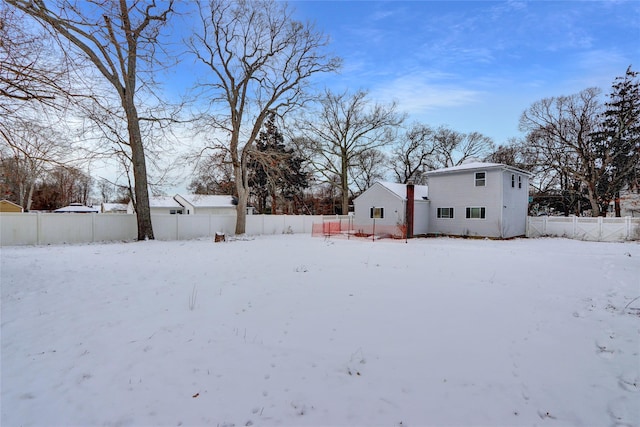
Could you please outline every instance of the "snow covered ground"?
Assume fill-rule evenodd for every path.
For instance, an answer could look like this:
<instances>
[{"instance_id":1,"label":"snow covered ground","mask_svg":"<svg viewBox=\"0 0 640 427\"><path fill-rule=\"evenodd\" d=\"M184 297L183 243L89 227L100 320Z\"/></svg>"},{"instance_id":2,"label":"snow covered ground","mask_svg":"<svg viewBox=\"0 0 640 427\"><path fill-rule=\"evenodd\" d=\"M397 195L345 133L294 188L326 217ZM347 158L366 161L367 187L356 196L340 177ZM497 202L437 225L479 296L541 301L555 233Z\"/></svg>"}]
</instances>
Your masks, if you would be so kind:
<instances>
[{"instance_id":1,"label":"snow covered ground","mask_svg":"<svg viewBox=\"0 0 640 427\"><path fill-rule=\"evenodd\" d=\"M561 239L497 241L438 238L434 239L363 241L315 238L302 235L281 235L214 243L208 240L1 248L2 317L1 426L360 426L497 425L520 426L639 426L640 414L640 243L591 243Z\"/></svg>"}]
</instances>

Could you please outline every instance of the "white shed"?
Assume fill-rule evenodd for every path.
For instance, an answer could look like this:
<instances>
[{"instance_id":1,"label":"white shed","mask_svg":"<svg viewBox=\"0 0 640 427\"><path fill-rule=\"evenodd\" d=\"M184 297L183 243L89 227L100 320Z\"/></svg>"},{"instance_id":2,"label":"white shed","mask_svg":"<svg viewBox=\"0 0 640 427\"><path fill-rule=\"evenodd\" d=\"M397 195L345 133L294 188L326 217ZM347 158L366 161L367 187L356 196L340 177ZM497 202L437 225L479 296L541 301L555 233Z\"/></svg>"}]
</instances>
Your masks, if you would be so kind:
<instances>
[{"instance_id":1,"label":"white shed","mask_svg":"<svg viewBox=\"0 0 640 427\"><path fill-rule=\"evenodd\" d=\"M368 230L372 227L375 218L376 227L400 228L405 225L407 200L407 185L387 182L377 182L354 199L354 227L356 231L360 228ZM428 227L429 203L427 186L414 185L414 202L413 235L428 234Z\"/></svg>"}]
</instances>

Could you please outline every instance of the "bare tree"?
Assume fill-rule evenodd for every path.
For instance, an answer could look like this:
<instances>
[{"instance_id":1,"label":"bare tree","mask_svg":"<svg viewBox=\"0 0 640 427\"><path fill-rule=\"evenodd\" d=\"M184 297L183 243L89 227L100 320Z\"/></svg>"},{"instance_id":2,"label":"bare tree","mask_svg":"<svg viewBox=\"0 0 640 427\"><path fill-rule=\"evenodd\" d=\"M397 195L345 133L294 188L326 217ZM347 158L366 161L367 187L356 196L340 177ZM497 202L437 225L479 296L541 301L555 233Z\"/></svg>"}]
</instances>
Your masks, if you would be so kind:
<instances>
[{"instance_id":1,"label":"bare tree","mask_svg":"<svg viewBox=\"0 0 640 427\"><path fill-rule=\"evenodd\" d=\"M233 168L228 151L221 149L211 152L207 155L194 160L195 162L194 176L188 186L189 191L198 194L222 194L235 195L235 185L233 175Z\"/></svg>"},{"instance_id":2,"label":"bare tree","mask_svg":"<svg viewBox=\"0 0 640 427\"><path fill-rule=\"evenodd\" d=\"M310 115L298 122L298 128L304 137L296 139L304 144L303 149L315 170L325 178L326 182L334 182L335 177L339 177L337 183L341 196L342 213L347 214L350 194L349 186L356 160L365 152L388 144L393 140L395 130L404 121L404 115L398 113L396 103L384 104L370 102L366 91L360 90L352 94L345 92L338 94L326 90L321 102L321 110L316 114Z\"/></svg>"},{"instance_id":3,"label":"bare tree","mask_svg":"<svg viewBox=\"0 0 640 427\"><path fill-rule=\"evenodd\" d=\"M27 106L31 107L35 104L43 104L49 106L61 106L69 90L68 69L62 55L57 53L50 37L43 29L39 31L28 24L22 13L4 3L0 3L0 112L3 127L7 128L19 111Z\"/></svg>"},{"instance_id":4,"label":"bare tree","mask_svg":"<svg viewBox=\"0 0 640 427\"><path fill-rule=\"evenodd\" d=\"M212 107L211 114L206 115L210 128L220 131L221 137L211 145L227 148L232 163L238 202L237 209L236 234L244 234L246 225L246 211L249 188L247 169L250 152L269 113L273 112L281 116L304 103L307 99L304 89L309 78L318 73L335 71L339 66L341 61L320 52L328 43L328 39L311 25L295 21L287 4L270 0L248 1L213 0L198 3L202 27L200 32L193 36L189 42L191 52L211 71L208 79L200 84L204 96L208 97Z\"/></svg>"},{"instance_id":5,"label":"bare tree","mask_svg":"<svg viewBox=\"0 0 640 427\"><path fill-rule=\"evenodd\" d=\"M569 96L546 98L532 104L520 117L520 129L527 132L527 142L531 150L537 151L539 162L552 166L558 177L562 190L575 192L577 197L585 190L591 206L593 216L599 216L600 210L597 199L597 185L599 178L596 144L592 135L597 129L600 112L602 107L599 100L600 90L596 88L590 88Z\"/></svg>"},{"instance_id":6,"label":"bare tree","mask_svg":"<svg viewBox=\"0 0 640 427\"><path fill-rule=\"evenodd\" d=\"M44 175L48 167L65 164L68 159L71 147L67 139L60 133L55 131L52 126L46 126L36 122L29 122L16 121L10 128L0 127L0 158L4 170L5 178L13 183L12 198L28 212L31 208L33 194L36 184Z\"/></svg>"},{"instance_id":7,"label":"bare tree","mask_svg":"<svg viewBox=\"0 0 640 427\"><path fill-rule=\"evenodd\" d=\"M362 152L354 158L354 161L349 173L358 193L361 193L370 187L376 182L384 179L387 169L385 166L388 162L388 157L385 153L378 149L372 149Z\"/></svg>"},{"instance_id":8,"label":"bare tree","mask_svg":"<svg viewBox=\"0 0 640 427\"><path fill-rule=\"evenodd\" d=\"M419 123L415 123L401 135L399 144L392 149L391 156L391 169L396 181L400 183L408 183L410 180L417 184L423 184L422 170L429 165L436 151L435 141L434 137L435 133L429 126Z\"/></svg>"},{"instance_id":9,"label":"bare tree","mask_svg":"<svg viewBox=\"0 0 640 427\"><path fill-rule=\"evenodd\" d=\"M52 9L45 0L4 0L31 16L76 48L78 53L92 64L95 69L116 92L120 104L121 114L126 120L128 138L124 142L130 151L135 184L135 197L137 212L138 240L154 239L150 213L146 157L140 126L141 118L138 112L140 91L154 83L149 73L146 79L141 79L142 75L153 70L157 63L154 55L160 47L158 35L172 11L173 1L169 0L160 8L154 0L95 0L88 2L69 0L59 0Z\"/></svg>"},{"instance_id":10,"label":"bare tree","mask_svg":"<svg viewBox=\"0 0 640 427\"><path fill-rule=\"evenodd\" d=\"M435 132L434 137L435 150L428 166L433 169L456 166L460 165L466 161L472 159L480 159L485 157L493 151L494 145L492 139L477 132L473 132L466 134L441 126Z\"/></svg>"}]
</instances>

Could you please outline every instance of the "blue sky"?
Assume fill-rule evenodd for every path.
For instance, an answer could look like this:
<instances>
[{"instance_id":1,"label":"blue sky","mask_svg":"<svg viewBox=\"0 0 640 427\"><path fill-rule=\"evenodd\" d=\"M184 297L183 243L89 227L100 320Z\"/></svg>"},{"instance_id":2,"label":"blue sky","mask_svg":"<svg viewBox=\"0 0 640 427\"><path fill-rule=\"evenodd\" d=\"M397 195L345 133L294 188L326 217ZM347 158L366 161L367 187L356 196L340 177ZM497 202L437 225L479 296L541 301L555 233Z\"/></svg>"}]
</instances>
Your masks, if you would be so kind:
<instances>
[{"instance_id":1,"label":"blue sky","mask_svg":"<svg viewBox=\"0 0 640 427\"><path fill-rule=\"evenodd\" d=\"M447 125L461 132L478 131L493 138L498 145L512 137L521 136L518 127L519 115L533 102L546 97L572 94L591 86L601 87L606 94L615 77L623 75L629 65L640 71L640 1L576 1L500 2L478 1L292 1L296 19L311 21L331 38L330 50L344 59L344 66L340 73L317 78L317 85L339 90L368 89L374 99L381 101L397 100L401 109L409 114L408 122L419 121L433 126Z\"/></svg>"}]
</instances>

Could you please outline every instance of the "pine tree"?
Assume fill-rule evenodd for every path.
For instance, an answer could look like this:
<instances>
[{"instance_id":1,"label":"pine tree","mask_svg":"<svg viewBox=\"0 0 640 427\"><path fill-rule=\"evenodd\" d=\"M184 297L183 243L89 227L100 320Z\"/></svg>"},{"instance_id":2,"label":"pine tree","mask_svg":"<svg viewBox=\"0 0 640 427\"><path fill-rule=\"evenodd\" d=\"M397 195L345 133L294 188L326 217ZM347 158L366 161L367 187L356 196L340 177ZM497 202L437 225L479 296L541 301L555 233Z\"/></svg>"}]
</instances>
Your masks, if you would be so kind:
<instances>
[{"instance_id":1,"label":"pine tree","mask_svg":"<svg viewBox=\"0 0 640 427\"><path fill-rule=\"evenodd\" d=\"M252 194L256 197L259 211L265 212L268 197L271 196L271 212L276 214L278 195L289 201L299 199L303 189L308 187L307 175L303 169L303 159L295 155L292 149L286 147L283 136L275 122L275 114L271 113L265 123L264 130L260 134L256 142L256 148L252 151L249 163L249 182Z\"/></svg>"},{"instance_id":2,"label":"pine tree","mask_svg":"<svg viewBox=\"0 0 640 427\"><path fill-rule=\"evenodd\" d=\"M617 77L612 86L612 91L609 96L609 102L605 103L606 108L602 116L601 129L592 135L595 141L600 171L600 178L597 184L598 201L604 212L611 200L615 201L615 216L620 217L620 207L619 203L620 191L625 188L638 188L640 173L640 82L637 78L639 73L629 67L623 77Z\"/></svg>"}]
</instances>

